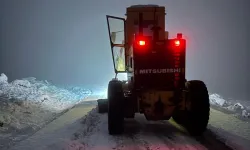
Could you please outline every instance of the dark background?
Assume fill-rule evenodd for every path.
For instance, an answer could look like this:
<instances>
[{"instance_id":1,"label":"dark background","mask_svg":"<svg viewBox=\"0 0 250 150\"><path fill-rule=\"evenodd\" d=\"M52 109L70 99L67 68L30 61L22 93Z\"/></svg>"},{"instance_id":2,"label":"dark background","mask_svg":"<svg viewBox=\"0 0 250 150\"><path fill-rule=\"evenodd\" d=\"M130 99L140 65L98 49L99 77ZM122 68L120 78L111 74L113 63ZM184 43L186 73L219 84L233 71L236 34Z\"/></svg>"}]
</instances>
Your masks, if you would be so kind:
<instances>
[{"instance_id":1,"label":"dark background","mask_svg":"<svg viewBox=\"0 0 250 150\"><path fill-rule=\"evenodd\" d=\"M175 36L177 32L182 32L185 36L188 42L187 55L187 79L200 79L206 82L210 92L217 92L227 97L231 97L241 99L250 99L250 83L249 76L250 64L248 58L250 55L249 49L250 35L249 27L250 23L250 0L220 0L216 1L200 0L156 0L152 1L142 0L66 0L0 0L0 73L4 73L8 76L10 81L14 79L33 76L40 80L47 80L60 85L70 85L93 86L106 85L110 79L114 76L111 56L105 14L123 17L125 13L126 7L135 4L156 4L166 6L167 15L166 18L166 27L169 32L171 37Z\"/></svg>"}]
</instances>

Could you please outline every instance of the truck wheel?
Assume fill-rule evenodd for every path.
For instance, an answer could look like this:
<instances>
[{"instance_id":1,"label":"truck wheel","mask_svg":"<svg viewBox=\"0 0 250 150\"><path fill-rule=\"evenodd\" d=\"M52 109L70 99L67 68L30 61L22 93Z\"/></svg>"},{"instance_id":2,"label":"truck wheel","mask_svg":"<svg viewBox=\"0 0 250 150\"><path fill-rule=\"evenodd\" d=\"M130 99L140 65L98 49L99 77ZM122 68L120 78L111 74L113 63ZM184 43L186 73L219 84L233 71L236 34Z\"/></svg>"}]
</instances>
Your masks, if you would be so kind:
<instances>
[{"instance_id":1,"label":"truck wheel","mask_svg":"<svg viewBox=\"0 0 250 150\"><path fill-rule=\"evenodd\" d=\"M184 110L178 110L178 108L176 108L173 113L172 117L174 120L176 122L181 125L184 125L185 119L183 118L187 117L184 115L186 115L186 111ZM186 78L185 80L185 84L187 82Z\"/></svg>"},{"instance_id":2,"label":"truck wheel","mask_svg":"<svg viewBox=\"0 0 250 150\"><path fill-rule=\"evenodd\" d=\"M187 102L185 103L189 104L189 108L187 108L187 113L186 121L182 122L181 120L181 124L183 124L189 132L191 135L198 136L202 135L202 133L206 130L207 126L209 120L210 110L209 96L207 88L203 81L196 80L191 80L193 81L189 81L186 83L186 87L188 92L187 98Z\"/></svg>"},{"instance_id":3,"label":"truck wheel","mask_svg":"<svg viewBox=\"0 0 250 150\"><path fill-rule=\"evenodd\" d=\"M107 113L108 111L108 100L106 99L99 99L97 100L98 104L98 113Z\"/></svg>"},{"instance_id":4,"label":"truck wheel","mask_svg":"<svg viewBox=\"0 0 250 150\"><path fill-rule=\"evenodd\" d=\"M172 116L172 117L176 123L181 124L179 125L184 125L185 119L183 118L187 117L184 115L186 115L185 111L181 110L175 110Z\"/></svg>"},{"instance_id":5,"label":"truck wheel","mask_svg":"<svg viewBox=\"0 0 250 150\"><path fill-rule=\"evenodd\" d=\"M114 80L113 80L109 82L108 89L108 126L109 134L111 135L120 134L122 133L124 128L123 124L124 120L123 106L124 98L122 86L122 82Z\"/></svg>"}]
</instances>

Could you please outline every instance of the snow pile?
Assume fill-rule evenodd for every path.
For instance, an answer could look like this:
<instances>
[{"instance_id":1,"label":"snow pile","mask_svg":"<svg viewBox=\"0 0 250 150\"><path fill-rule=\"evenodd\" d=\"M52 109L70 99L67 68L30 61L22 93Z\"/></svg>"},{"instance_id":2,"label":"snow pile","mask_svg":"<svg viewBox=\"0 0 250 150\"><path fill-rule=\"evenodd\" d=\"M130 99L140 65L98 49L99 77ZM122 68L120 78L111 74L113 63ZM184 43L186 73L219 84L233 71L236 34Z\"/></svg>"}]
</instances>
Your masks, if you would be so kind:
<instances>
[{"instance_id":1,"label":"snow pile","mask_svg":"<svg viewBox=\"0 0 250 150\"><path fill-rule=\"evenodd\" d=\"M16 137L14 136L29 132L42 127L43 125L57 117L59 114L78 103L91 94L91 91L78 87L70 88L66 89L57 87L46 81L39 81L33 77L15 80L9 83L6 75L2 73L0 76L0 141L7 140L6 137Z\"/></svg>"},{"instance_id":2,"label":"snow pile","mask_svg":"<svg viewBox=\"0 0 250 150\"><path fill-rule=\"evenodd\" d=\"M224 105L226 102L227 101L223 99L220 95L216 94L210 94L209 96L210 100L210 104L222 106L224 106Z\"/></svg>"},{"instance_id":3,"label":"snow pile","mask_svg":"<svg viewBox=\"0 0 250 150\"><path fill-rule=\"evenodd\" d=\"M219 106L219 107L232 113L234 113L238 116L240 116L244 118L249 118L250 120L250 106L245 106L247 105L246 103L244 107L242 103L241 105L241 102L234 100L226 100L221 96L218 94L210 94L209 96L210 100L210 104L215 106Z\"/></svg>"},{"instance_id":4,"label":"snow pile","mask_svg":"<svg viewBox=\"0 0 250 150\"><path fill-rule=\"evenodd\" d=\"M8 84L8 77L6 75L2 73L0 77L0 85L3 84Z\"/></svg>"},{"instance_id":5,"label":"snow pile","mask_svg":"<svg viewBox=\"0 0 250 150\"><path fill-rule=\"evenodd\" d=\"M81 100L87 96L85 95L90 95L91 93L89 90L83 89L79 87L69 88L70 89L60 88L55 86L46 81L37 81L36 78L32 77L28 78L25 78L21 80L14 80L13 82L9 83L8 84L8 79L6 75L5 74L1 74L0 79L0 96L9 99L15 99L15 101L27 102L36 104L41 102L46 105L46 107L59 110L64 110L70 105L74 104L80 100Z\"/></svg>"},{"instance_id":6,"label":"snow pile","mask_svg":"<svg viewBox=\"0 0 250 150\"><path fill-rule=\"evenodd\" d=\"M234 105L230 105L226 107L224 107L230 111L234 112L238 114L241 114L241 116L246 118L250 118L250 110L246 108L241 104L239 103L235 103Z\"/></svg>"}]
</instances>

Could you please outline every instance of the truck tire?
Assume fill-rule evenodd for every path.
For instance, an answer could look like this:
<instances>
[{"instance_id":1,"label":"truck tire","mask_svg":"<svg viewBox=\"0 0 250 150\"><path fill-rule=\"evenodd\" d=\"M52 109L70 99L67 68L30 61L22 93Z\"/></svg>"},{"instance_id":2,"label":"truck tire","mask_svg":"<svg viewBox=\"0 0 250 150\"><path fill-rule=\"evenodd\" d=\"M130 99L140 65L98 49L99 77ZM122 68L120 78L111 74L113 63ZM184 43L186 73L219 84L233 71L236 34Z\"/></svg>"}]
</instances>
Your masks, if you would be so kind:
<instances>
[{"instance_id":1,"label":"truck tire","mask_svg":"<svg viewBox=\"0 0 250 150\"><path fill-rule=\"evenodd\" d=\"M172 117L176 123L181 124L179 125L184 125L185 119L184 119L186 116L185 112L187 111L179 110L175 110L172 116Z\"/></svg>"},{"instance_id":2,"label":"truck tire","mask_svg":"<svg viewBox=\"0 0 250 150\"><path fill-rule=\"evenodd\" d=\"M98 104L98 113L107 113L108 111L108 100L106 99L99 99L97 100Z\"/></svg>"},{"instance_id":3,"label":"truck tire","mask_svg":"<svg viewBox=\"0 0 250 150\"><path fill-rule=\"evenodd\" d=\"M115 80L113 80L109 82L108 89L108 126L109 134L112 135L122 134L124 129L124 115L123 108L124 98L122 86L122 82Z\"/></svg>"},{"instance_id":4,"label":"truck tire","mask_svg":"<svg viewBox=\"0 0 250 150\"><path fill-rule=\"evenodd\" d=\"M187 121L185 121L184 125L191 135L198 136L202 135L205 130L206 130L208 122L209 122L210 108L209 96L207 88L204 82L197 80L187 81L186 87L188 92L188 96L187 100L191 105L189 106L191 106L187 113Z\"/></svg>"},{"instance_id":5,"label":"truck tire","mask_svg":"<svg viewBox=\"0 0 250 150\"><path fill-rule=\"evenodd\" d=\"M202 135L205 130L206 130L207 126L209 120L210 110L209 96L207 88L203 81L196 80L191 80L193 81L188 81L186 84L186 90L188 91L187 95L186 104L190 104L190 106L183 111L181 109L180 111L176 110L173 115L173 119L179 124L185 127L189 133L193 136L198 136Z\"/></svg>"}]
</instances>

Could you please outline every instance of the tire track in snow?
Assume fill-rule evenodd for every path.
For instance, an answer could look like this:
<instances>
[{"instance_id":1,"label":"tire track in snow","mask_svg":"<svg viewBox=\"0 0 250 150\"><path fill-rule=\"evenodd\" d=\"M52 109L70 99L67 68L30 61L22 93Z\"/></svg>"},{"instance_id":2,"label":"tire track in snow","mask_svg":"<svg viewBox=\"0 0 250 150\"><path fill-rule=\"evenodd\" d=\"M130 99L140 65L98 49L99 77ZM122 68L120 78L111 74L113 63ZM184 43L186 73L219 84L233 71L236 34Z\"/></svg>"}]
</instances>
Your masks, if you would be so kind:
<instances>
[{"instance_id":1,"label":"tire track in snow","mask_svg":"<svg viewBox=\"0 0 250 150\"><path fill-rule=\"evenodd\" d=\"M146 143L147 149L152 150L168 150L179 149L183 149L183 146L180 147L180 143L179 145L177 144L181 142L178 140L180 139L176 139L173 133L177 132L175 131L177 130L164 122L160 121L153 122L155 121L147 121L142 115L138 115L137 119L140 124L141 129L141 133L139 134L138 135L140 139ZM195 147L191 148L194 149L194 148Z\"/></svg>"},{"instance_id":2,"label":"tire track in snow","mask_svg":"<svg viewBox=\"0 0 250 150\"><path fill-rule=\"evenodd\" d=\"M205 144L189 136L186 132L182 131L167 121L147 121L144 116L140 114L136 114L135 119L125 119L125 130L122 135L114 136L110 136L108 133L108 123L107 114L98 114L96 108L90 112L82 122L83 126L81 130L74 134L74 138L72 140L76 141L84 146L83 150L120 150L184 150L204 150L211 149L216 150L219 146L213 146ZM214 140L214 144L219 143Z\"/></svg>"},{"instance_id":3,"label":"tire track in snow","mask_svg":"<svg viewBox=\"0 0 250 150\"><path fill-rule=\"evenodd\" d=\"M138 139L133 130L128 131L123 134L124 135L110 136L108 133L108 128L107 130L108 123L107 118L107 114L98 114L96 110L97 109L93 109L83 120L82 123L84 128L76 133L75 133L73 138L71 139L78 142L79 142L84 145L84 146L83 150L87 149L90 150L100 150L98 149L107 150L111 150L109 149L118 150L149 150L148 146L145 149L145 141L140 141L142 140ZM126 128L124 129L128 129L130 128Z\"/></svg>"},{"instance_id":4,"label":"tire track in snow","mask_svg":"<svg viewBox=\"0 0 250 150\"><path fill-rule=\"evenodd\" d=\"M159 133L159 127L157 130L157 126L153 126L157 124L156 122L148 122L144 120L145 119L140 117L136 119L140 121L136 122L139 124L139 128L141 129L140 133L136 134L137 138L141 140L144 146L147 150L160 150L163 146L164 144L164 148L171 149L172 149L174 144L170 139L166 138L160 134Z\"/></svg>"},{"instance_id":5,"label":"tire track in snow","mask_svg":"<svg viewBox=\"0 0 250 150\"><path fill-rule=\"evenodd\" d=\"M88 114L82 123L85 127L80 131L74 134L73 140L76 140L85 145L83 150L87 149L90 150L100 150L98 149L107 150L111 149L116 150L161 150L184 149L190 149L194 150L200 148L195 148L192 140L187 143L188 145L182 145L179 143L183 143L187 142L187 140L183 142L179 139L174 137L172 133L177 129L170 128L168 124L156 122L149 122L145 120L144 116L140 115L135 119L129 119L125 120L125 130L123 135L115 136L109 136L107 126L108 125L107 120L107 114L98 114L95 109Z\"/></svg>"},{"instance_id":6,"label":"tire track in snow","mask_svg":"<svg viewBox=\"0 0 250 150\"><path fill-rule=\"evenodd\" d=\"M83 150L100 149L106 150L114 149L117 147L118 139L110 136L105 136L107 135L103 134L107 132L106 126L107 122L106 114L98 114L97 112L97 108L94 108L93 110L89 112L87 116L85 117L84 118L82 122L83 128L75 133L72 139L73 140L79 142L84 145L84 148L82 148Z\"/></svg>"},{"instance_id":7,"label":"tire track in snow","mask_svg":"<svg viewBox=\"0 0 250 150\"><path fill-rule=\"evenodd\" d=\"M130 131L128 131L128 128L126 122L125 125L125 130L124 134L119 137L122 137L122 142L123 144L121 150L129 150L127 149L132 150L150 150L149 147L149 143L146 141L140 138L140 132L134 131L137 133L134 133Z\"/></svg>"}]
</instances>

